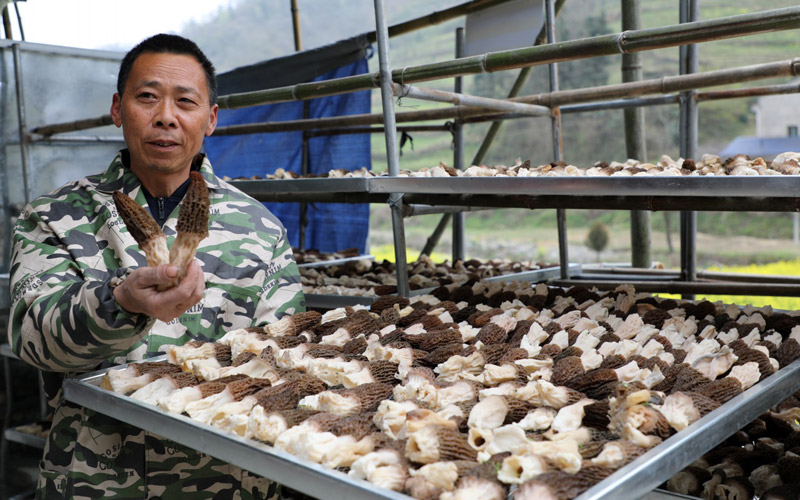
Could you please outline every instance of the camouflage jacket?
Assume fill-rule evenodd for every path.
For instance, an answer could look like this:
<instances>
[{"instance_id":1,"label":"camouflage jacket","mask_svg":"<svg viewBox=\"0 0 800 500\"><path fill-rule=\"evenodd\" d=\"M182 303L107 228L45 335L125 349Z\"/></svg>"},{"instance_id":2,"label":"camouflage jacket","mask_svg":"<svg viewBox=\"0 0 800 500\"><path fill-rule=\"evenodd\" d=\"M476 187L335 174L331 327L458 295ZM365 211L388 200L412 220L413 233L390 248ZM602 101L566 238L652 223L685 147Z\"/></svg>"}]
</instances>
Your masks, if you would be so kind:
<instances>
[{"instance_id":1,"label":"camouflage jacket","mask_svg":"<svg viewBox=\"0 0 800 500\"><path fill-rule=\"evenodd\" d=\"M298 271L282 224L261 204L214 175L210 162L200 155L194 165L205 178L210 194L209 236L201 242L196 254L205 275L206 289L202 301L171 323L124 311L114 300L112 289L130 269L146 265L145 257L116 212L111 192L119 189L147 208L147 203L138 178L125 166L127 150L117 155L106 172L71 183L28 204L16 223L13 244L9 340L15 353L53 379L56 373L62 377L94 370L104 364L138 361L161 353L164 344L182 344L192 339L215 340L231 329L264 324L305 309ZM264 498L274 495L276 485L190 449L63 400L59 383L48 393L56 410L40 472L38 498L179 498L183 499ZM175 238L178 206L163 226L170 244Z\"/></svg>"}]
</instances>

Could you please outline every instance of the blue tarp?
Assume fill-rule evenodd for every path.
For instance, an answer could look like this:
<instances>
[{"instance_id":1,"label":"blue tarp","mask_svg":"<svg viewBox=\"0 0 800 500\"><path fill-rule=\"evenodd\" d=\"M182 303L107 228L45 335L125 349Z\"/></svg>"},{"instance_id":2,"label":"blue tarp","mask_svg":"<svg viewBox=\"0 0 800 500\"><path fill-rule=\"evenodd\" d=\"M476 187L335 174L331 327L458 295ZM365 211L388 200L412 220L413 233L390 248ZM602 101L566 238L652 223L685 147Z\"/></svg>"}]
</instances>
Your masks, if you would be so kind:
<instances>
[{"instance_id":1,"label":"blue tarp","mask_svg":"<svg viewBox=\"0 0 800 500\"><path fill-rule=\"evenodd\" d=\"M232 178L257 176L264 177L280 168L301 174L302 146L303 133L299 131L231 136L210 137L205 140L205 149L218 175ZM369 206L365 204L308 203L305 248L331 252L354 247L365 254L369 220ZM332 169L356 170L365 167L370 168L370 134L347 134L313 137L309 138L309 172L313 174L326 174ZM263 122L272 122L303 119L303 102L297 101L239 109L219 111L218 126ZM347 94L308 100L309 118L315 118L370 113L370 91L363 91ZM273 203L264 203L285 224L292 246L299 246L300 224L300 203ZM368 69L366 57L312 79L318 81L366 73Z\"/></svg>"}]
</instances>

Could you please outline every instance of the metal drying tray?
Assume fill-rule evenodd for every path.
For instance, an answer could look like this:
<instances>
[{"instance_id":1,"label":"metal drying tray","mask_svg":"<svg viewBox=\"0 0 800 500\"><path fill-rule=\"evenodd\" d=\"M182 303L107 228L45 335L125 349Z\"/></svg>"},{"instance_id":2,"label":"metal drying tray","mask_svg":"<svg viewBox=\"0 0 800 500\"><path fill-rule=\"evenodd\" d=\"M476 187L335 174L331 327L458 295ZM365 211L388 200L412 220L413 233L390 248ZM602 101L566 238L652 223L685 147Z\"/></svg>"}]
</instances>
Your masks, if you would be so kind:
<instances>
[{"instance_id":1,"label":"metal drying tray","mask_svg":"<svg viewBox=\"0 0 800 500\"><path fill-rule=\"evenodd\" d=\"M64 395L67 400L203 452L312 496L329 500L410 499L405 495L377 487L365 481L354 479L341 472L295 457L254 440L240 437L194 421L185 416L166 413L159 408L98 387L106 370L64 381ZM663 442L580 495L576 500L636 500L655 490L658 486L764 412L800 388L800 360L797 360Z\"/></svg>"},{"instance_id":2,"label":"metal drying tray","mask_svg":"<svg viewBox=\"0 0 800 500\"><path fill-rule=\"evenodd\" d=\"M543 282L560 277L561 270L560 266L553 266L539 269L483 278L481 281L490 282L503 282L518 281L536 283ZM568 264L567 274L571 277L575 275L579 275L582 271L582 264L576 263ZM410 291L410 296L424 295L432 292L437 288L426 288Z\"/></svg>"},{"instance_id":3,"label":"metal drying tray","mask_svg":"<svg viewBox=\"0 0 800 500\"><path fill-rule=\"evenodd\" d=\"M377 194L404 193L404 203L438 205L458 205L478 207L643 209L648 210L759 211L792 211L800 208L800 176L777 175L773 176L710 176L678 177L674 176L602 177L460 177L451 178L379 177L369 179L370 193Z\"/></svg>"},{"instance_id":4,"label":"metal drying tray","mask_svg":"<svg viewBox=\"0 0 800 500\"><path fill-rule=\"evenodd\" d=\"M12 427L6 429L4 433L4 438L8 441L14 442L35 448L44 449L46 444L47 439L44 437L32 434L19 429L19 427Z\"/></svg>"},{"instance_id":5,"label":"metal drying tray","mask_svg":"<svg viewBox=\"0 0 800 500\"><path fill-rule=\"evenodd\" d=\"M275 481L308 495L327 500L410 500L406 495L377 487L366 481L352 478L341 472L296 457L255 440L241 437L192 420L185 416L168 413L159 408L104 389L98 385L109 368L73 379L66 380L64 384L64 395L67 400L145 430L159 435ZM154 361L166 359L158 356L148 361ZM123 369L123 365L109 369Z\"/></svg>"},{"instance_id":6,"label":"metal drying tray","mask_svg":"<svg viewBox=\"0 0 800 500\"><path fill-rule=\"evenodd\" d=\"M666 490L658 489L649 493L641 498L641 500L702 500L698 497L684 495L668 491Z\"/></svg>"},{"instance_id":7,"label":"metal drying tray","mask_svg":"<svg viewBox=\"0 0 800 500\"><path fill-rule=\"evenodd\" d=\"M334 308L358 305L370 305L379 297L370 295L352 295L312 294L305 294L306 302L306 307L321 308ZM501 275L484 278L483 281L491 282L514 281L527 281L533 283L541 282L560 277L560 266L555 266L505 275ZM428 294L435 290L435 286L410 291L410 296L416 296ZM568 265L568 272L569 276L580 274L582 269L581 264L574 263Z\"/></svg>"},{"instance_id":8,"label":"metal drying tray","mask_svg":"<svg viewBox=\"0 0 800 500\"><path fill-rule=\"evenodd\" d=\"M325 267L343 264L350 262L356 262L362 260L374 261L375 259L374 255L368 255L362 255L335 259L323 260L298 264L298 268L310 268Z\"/></svg>"},{"instance_id":9,"label":"metal drying tray","mask_svg":"<svg viewBox=\"0 0 800 500\"><path fill-rule=\"evenodd\" d=\"M523 208L588 208L662 210L738 211L800 211L800 176L776 175L771 176L681 176L591 177L427 177L315 178L230 181L233 185L260 201L290 202L361 203L386 203L390 193L403 193L405 204L444 205L472 207Z\"/></svg>"},{"instance_id":10,"label":"metal drying tray","mask_svg":"<svg viewBox=\"0 0 800 500\"><path fill-rule=\"evenodd\" d=\"M800 389L800 360L797 360L760 382L650 450L580 495L575 500L597 500L602 499L635 500L641 498L736 432L754 420L765 411Z\"/></svg>"},{"instance_id":11,"label":"metal drying tray","mask_svg":"<svg viewBox=\"0 0 800 500\"><path fill-rule=\"evenodd\" d=\"M368 178L358 177L352 177L348 178L314 178L280 179L238 180L228 181L240 189L247 187L250 192L348 192L364 192L368 190Z\"/></svg>"},{"instance_id":12,"label":"metal drying tray","mask_svg":"<svg viewBox=\"0 0 800 500\"><path fill-rule=\"evenodd\" d=\"M561 266L553 266L535 270L527 271L505 275L500 275L484 278L483 281L492 282L515 281L528 281L534 283L545 281L554 278L560 277ZM578 263L574 263L567 266L567 273L570 277L575 274L580 274L582 270L582 265Z\"/></svg>"},{"instance_id":13,"label":"metal drying tray","mask_svg":"<svg viewBox=\"0 0 800 500\"><path fill-rule=\"evenodd\" d=\"M605 196L663 196L686 197L692 196L707 197L777 197L792 198L797 197L800 190L800 176L774 175L770 176L658 176L602 177L571 176L557 177L377 177L369 179L369 191L377 193L417 193L519 195Z\"/></svg>"},{"instance_id":14,"label":"metal drying tray","mask_svg":"<svg viewBox=\"0 0 800 500\"><path fill-rule=\"evenodd\" d=\"M260 201L291 202L322 202L355 203L386 202L388 195L370 195L368 178L353 177L351 178L310 178L288 179L248 180L235 180L229 182L234 186Z\"/></svg>"},{"instance_id":15,"label":"metal drying tray","mask_svg":"<svg viewBox=\"0 0 800 500\"><path fill-rule=\"evenodd\" d=\"M377 297L369 295L344 295L322 294L304 294L305 298L305 304L307 308L332 309L351 306L362 305L369 306L375 301Z\"/></svg>"}]
</instances>

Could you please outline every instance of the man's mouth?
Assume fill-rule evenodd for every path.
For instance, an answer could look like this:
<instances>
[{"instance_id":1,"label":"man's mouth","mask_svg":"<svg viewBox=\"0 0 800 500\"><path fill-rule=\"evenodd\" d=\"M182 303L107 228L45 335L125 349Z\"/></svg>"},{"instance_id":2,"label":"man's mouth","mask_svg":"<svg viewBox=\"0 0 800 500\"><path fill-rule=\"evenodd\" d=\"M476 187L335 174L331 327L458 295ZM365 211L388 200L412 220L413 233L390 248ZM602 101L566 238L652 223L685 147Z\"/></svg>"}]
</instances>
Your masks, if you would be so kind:
<instances>
[{"instance_id":1,"label":"man's mouth","mask_svg":"<svg viewBox=\"0 0 800 500\"><path fill-rule=\"evenodd\" d=\"M174 146L178 144L176 142L168 141L150 141L151 144L161 147L165 147Z\"/></svg>"}]
</instances>

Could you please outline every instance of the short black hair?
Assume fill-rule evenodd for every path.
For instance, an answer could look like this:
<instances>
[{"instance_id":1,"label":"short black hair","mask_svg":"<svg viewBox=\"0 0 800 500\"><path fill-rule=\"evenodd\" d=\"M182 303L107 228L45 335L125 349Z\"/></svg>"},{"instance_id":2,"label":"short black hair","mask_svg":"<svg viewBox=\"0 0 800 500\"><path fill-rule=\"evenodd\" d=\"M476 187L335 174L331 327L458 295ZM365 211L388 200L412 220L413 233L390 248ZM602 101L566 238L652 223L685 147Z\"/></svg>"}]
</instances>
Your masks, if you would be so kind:
<instances>
[{"instance_id":1,"label":"short black hair","mask_svg":"<svg viewBox=\"0 0 800 500\"><path fill-rule=\"evenodd\" d=\"M193 56L201 65L205 73L211 105L217 104L217 86L215 70L211 62L194 42L178 35L162 33L149 37L138 44L125 55L120 66L117 82L117 91L121 97L135 60L143 53L168 53Z\"/></svg>"}]
</instances>

